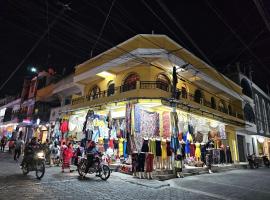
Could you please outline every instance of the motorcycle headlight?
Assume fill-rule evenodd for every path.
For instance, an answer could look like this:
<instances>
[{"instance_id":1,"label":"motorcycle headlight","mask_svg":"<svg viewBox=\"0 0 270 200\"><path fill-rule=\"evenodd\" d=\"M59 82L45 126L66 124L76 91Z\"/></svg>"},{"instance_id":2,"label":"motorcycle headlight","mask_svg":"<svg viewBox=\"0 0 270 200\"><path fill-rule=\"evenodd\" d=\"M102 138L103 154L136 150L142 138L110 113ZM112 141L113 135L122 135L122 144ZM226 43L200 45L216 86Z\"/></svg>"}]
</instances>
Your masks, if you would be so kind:
<instances>
[{"instance_id":1,"label":"motorcycle headlight","mask_svg":"<svg viewBox=\"0 0 270 200\"><path fill-rule=\"evenodd\" d=\"M44 157L44 153L42 152L38 152L37 155L38 158L43 158Z\"/></svg>"}]
</instances>

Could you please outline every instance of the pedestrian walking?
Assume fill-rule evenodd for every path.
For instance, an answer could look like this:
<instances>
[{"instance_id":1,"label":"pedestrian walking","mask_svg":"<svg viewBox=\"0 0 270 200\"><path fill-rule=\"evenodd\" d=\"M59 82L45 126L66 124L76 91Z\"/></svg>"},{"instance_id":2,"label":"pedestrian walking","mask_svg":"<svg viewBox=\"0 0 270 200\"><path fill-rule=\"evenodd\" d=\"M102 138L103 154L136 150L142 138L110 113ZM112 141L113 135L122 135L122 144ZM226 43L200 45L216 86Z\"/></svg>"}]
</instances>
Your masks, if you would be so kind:
<instances>
[{"instance_id":1,"label":"pedestrian walking","mask_svg":"<svg viewBox=\"0 0 270 200\"><path fill-rule=\"evenodd\" d=\"M21 154L24 142L22 139L23 138L19 138L17 139L19 140L15 141L15 145L14 160L17 161L18 160Z\"/></svg>"},{"instance_id":2,"label":"pedestrian walking","mask_svg":"<svg viewBox=\"0 0 270 200\"><path fill-rule=\"evenodd\" d=\"M73 157L73 150L72 145L73 144L69 143L67 148L65 148L64 147L62 156L63 158L62 171L63 173L65 168L66 169L68 168L70 171L71 172L70 166L72 157Z\"/></svg>"},{"instance_id":3,"label":"pedestrian walking","mask_svg":"<svg viewBox=\"0 0 270 200\"><path fill-rule=\"evenodd\" d=\"M55 165L56 164L56 160L59 158L60 154L60 148L58 144L57 145L57 141L56 141L50 145L50 150L51 154L50 155L51 165Z\"/></svg>"},{"instance_id":4,"label":"pedestrian walking","mask_svg":"<svg viewBox=\"0 0 270 200\"><path fill-rule=\"evenodd\" d=\"M4 135L1 140L1 151L3 151L4 152L7 141L7 139Z\"/></svg>"}]
</instances>

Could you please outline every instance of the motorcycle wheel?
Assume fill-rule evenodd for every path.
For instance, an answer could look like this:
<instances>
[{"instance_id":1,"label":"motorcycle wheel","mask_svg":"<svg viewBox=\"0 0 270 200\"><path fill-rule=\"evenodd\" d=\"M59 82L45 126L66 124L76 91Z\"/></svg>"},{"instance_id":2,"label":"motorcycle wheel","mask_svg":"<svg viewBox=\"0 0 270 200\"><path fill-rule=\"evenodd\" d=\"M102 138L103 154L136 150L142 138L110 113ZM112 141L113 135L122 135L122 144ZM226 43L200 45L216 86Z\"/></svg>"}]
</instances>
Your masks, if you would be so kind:
<instances>
[{"instance_id":1,"label":"motorcycle wheel","mask_svg":"<svg viewBox=\"0 0 270 200\"><path fill-rule=\"evenodd\" d=\"M36 176L38 180L39 178L39 180L44 176L45 172L45 163L43 162L39 163L38 163L36 167Z\"/></svg>"},{"instance_id":2,"label":"motorcycle wheel","mask_svg":"<svg viewBox=\"0 0 270 200\"><path fill-rule=\"evenodd\" d=\"M82 177L86 176L87 173L85 172L86 170L86 163L84 162L80 162L77 167L78 170L77 170L80 177Z\"/></svg>"},{"instance_id":3,"label":"motorcycle wheel","mask_svg":"<svg viewBox=\"0 0 270 200\"><path fill-rule=\"evenodd\" d=\"M22 171L23 175L27 175L29 172L29 171L26 164L23 164L22 167Z\"/></svg>"},{"instance_id":4,"label":"motorcycle wheel","mask_svg":"<svg viewBox=\"0 0 270 200\"><path fill-rule=\"evenodd\" d=\"M103 165L100 170L99 175L101 179L105 181L110 177L110 173L111 173L110 169L107 165Z\"/></svg>"}]
</instances>

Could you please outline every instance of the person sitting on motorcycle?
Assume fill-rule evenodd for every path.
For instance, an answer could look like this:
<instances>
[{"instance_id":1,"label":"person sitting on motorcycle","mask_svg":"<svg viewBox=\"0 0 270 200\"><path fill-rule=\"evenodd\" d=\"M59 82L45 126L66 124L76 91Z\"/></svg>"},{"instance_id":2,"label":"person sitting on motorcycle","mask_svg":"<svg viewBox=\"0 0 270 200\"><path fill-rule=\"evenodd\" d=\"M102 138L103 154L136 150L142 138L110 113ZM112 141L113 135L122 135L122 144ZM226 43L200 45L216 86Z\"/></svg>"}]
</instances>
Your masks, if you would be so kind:
<instances>
[{"instance_id":1,"label":"person sitting on motorcycle","mask_svg":"<svg viewBox=\"0 0 270 200\"><path fill-rule=\"evenodd\" d=\"M97 150L96 145L94 141L90 141L89 144L88 148L86 149L87 159L88 162L87 163L86 171L88 171L90 167L92 167L94 163L95 156L99 153L98 148Z\"/></svg>"},{"instance_id":2,"label":"person sitting on motorcycle","mask_svg":"<svg viewBox=\"0 0 270 200\"><path fill-rule=\"evenodd\" d=\"M32 139L25 147L24 151L24 155L21 165L22 166L25 162L28 163L32 161L34 157L34 155L37 149L38 150L40 147L39 143L38 143L36 138L32 138Z\"/></svg>"}]
</instances>

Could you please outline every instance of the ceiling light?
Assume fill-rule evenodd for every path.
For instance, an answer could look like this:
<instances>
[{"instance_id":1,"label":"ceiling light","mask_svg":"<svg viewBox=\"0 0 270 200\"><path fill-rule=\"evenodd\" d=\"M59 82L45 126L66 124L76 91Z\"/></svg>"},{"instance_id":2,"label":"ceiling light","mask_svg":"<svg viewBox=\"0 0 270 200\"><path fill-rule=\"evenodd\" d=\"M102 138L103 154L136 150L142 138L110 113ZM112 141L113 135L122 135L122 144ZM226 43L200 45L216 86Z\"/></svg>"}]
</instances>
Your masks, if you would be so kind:
<instances>
[{"instance_id":1,"label":"ceiling light","mask_svg":"<svg viewBox=\"0 0 270 200\"><path fill-rule=\"evenodd\" d=\"M102 71L104 72L101 72L95 75L101 76L99 77L105 78L114 76L115 75L111 73L106 71Z\"/></svg>"}]
</instances>

